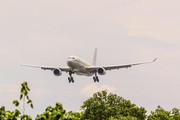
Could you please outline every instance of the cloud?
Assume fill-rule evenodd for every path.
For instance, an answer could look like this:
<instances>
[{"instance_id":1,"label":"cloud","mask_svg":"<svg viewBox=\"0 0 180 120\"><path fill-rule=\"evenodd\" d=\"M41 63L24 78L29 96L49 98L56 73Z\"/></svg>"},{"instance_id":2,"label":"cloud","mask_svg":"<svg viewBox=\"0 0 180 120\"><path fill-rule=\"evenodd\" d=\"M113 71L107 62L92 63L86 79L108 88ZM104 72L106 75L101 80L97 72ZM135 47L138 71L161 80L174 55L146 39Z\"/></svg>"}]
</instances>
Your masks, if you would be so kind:
<instances>
[{"instance_id":1,"label":"cloud","mask_svg":"<svg viewBox=\"0 0 180 120\"><path fill-rule=\"evenodd\" d=\"M10 103L15 99L19 99L20 92L21 88L21 85L11 84L10 84L4 83L6 84L1 84L0 87L0 96L1 100L0 102L2 102L6 104L6 103L10 102ZM42 98L48 94L50 94L52 91L51 90L39 89L38 88L36 89L37 88L33 89L29 92L29 96L30 94L33 98L34 99L40 96L42 97L40 98Z\"/></svg>"},{"instance_id":2,"label":"cloud","mask_svg":"<svg viewBox=\"0 0 180 120\"><path fill-rule=\"evenodd\" d=\"M83 3L79 3L77 4L78 3L71 5L68 6L69 9L84 10L89 11L93 11L95 9L92 5Z\"/></svg>"},{"instance_id":3,"label":"cloud","mask_svg":"<svg viewBox=\"0 0 180 120\"><path fill-rule=\"evenodd\" d=\"M172 1L164 0L141 0L139 3L128 6L118 9L109 10L107 14L113 18L113 20L114 20L119 22L128 29L128 35L135 36L143 36L152 37L162 41L169 42L174 42L180 40L180 33L179 35L180 27L180 18L178 14L177 16L177 11L180 11L180 9L178 5L180 4L180 1L176 0Z\"/></svg>"},{"instance_id":4,"label":"cloud","mask_svg":"<svg viewBox=\"0 0 180 120\"><path fill-rule=\"evenodd\" d=\"M93 83L91 84L90 84L83 88L81 92L81 97L83 95L84 96L88 96L88 97L93 95L95 93L99 91L106 90L108 90L108 92L112 92L115 91L115 87L111 86L111 87L108 85L103 85L100 87L97 86L97 84Z\"/></svg>"},{"instance_id":5,"label":"cloud","mask_svg":"<svg viewBox=\"0 0 180 120\"><path fill-rule=\"evenodd\" d=\"M12 84L0 84L0 93L6 93L7 94L8 93L15 94L20 92L20 86L19 86Z\"/></svg>"},{"instance_id":6,"label":"cloud","mask_svg":"<svg viewBox=\"0 0 180 120\"><path fill-rule=\"evenodd\" d=\"M16 84L12 84L2 83L4 84L0 84L0 96L1 100L0 101L0 107L1 105L5 105L11 103L12 103L13 100L18 99L20 90L20 86L14 85Z\"/></svg>"},{"instance_id":7,"label":"cloud","mask_svg":"<svg viewBox=\"0 0 180 120\"><path fill-rule=\"evenodd\" d=\"M101 1L114 2L120 2L127 1L131 1L129 0L99 0Z\"/></svg>"}]
</instances>

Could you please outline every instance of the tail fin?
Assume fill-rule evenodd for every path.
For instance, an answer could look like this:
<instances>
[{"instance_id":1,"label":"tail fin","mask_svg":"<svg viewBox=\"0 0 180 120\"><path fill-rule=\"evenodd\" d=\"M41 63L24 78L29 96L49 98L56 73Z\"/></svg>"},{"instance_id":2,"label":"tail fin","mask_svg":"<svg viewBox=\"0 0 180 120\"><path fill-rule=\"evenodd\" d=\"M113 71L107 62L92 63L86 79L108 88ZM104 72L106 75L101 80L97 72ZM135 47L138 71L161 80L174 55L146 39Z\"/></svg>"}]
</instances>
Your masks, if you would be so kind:
<instances>
[{"instance_id":1,"label":"tail fin","mask_svg":"<svg viewBox=\"0 0 180 120\"><path fill-rule=\"evenodd\" d=\"M96 62L97 54L97 48L95 48L95 50L93 60L93 65L96 66Z\"/></svg>"}]
</instances>

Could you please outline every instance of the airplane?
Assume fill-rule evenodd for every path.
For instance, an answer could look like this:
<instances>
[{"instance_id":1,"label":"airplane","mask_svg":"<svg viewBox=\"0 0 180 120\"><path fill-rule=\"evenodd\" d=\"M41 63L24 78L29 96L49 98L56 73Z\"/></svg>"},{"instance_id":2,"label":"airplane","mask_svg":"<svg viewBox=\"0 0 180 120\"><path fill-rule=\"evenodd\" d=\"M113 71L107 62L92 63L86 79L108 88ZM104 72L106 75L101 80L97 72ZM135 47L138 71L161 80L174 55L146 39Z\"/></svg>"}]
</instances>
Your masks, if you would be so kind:
<instances>
[{"instance_id":1,"label":"airplane","mask_svg":"<svg viewBox=\"0 0 180 120\"><path fill-rule=\"evenodd\" d=\"M73 80L72 74L88 76L93 76L94 83L95 82L99 82L99 77L98 79L97 72L100 75L104 75L106 74L106 70L111 70L115 69L128 68L137 65L145 64L155 62L157 58L156 57L153 61L143 62L136 63L130 64L118 65L100 66L96 66L97 51L97 47L94 52L93 63L91 64L80 58L76 56L69 56L67 60L67 63L68 67L48 67L44 66L30 65L19 63L23 66L39 68L46 70L51 70L55 76L61 76L63 71L64 72L69 73L69 78L68 76L69 83L74 83L74 78Z\"/></svg>"}]
</instances>

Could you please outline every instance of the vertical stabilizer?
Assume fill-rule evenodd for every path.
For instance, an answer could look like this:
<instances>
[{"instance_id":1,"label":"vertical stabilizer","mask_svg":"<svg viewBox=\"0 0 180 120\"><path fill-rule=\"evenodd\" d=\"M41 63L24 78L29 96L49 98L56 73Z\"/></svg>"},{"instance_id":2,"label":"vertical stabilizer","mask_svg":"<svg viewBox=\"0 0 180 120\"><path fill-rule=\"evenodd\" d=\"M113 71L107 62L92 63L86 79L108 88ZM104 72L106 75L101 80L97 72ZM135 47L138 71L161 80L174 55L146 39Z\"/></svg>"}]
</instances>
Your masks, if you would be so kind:
<instances>
[{"instance_id":1,"label":"vertical stabilizer","mask_svg":"<svg viewBox=\"0 0 180 120\"><path fill-rule=\"evenodd\" d=\"M96 66L97 53L97 48L95 48L95 50L93 60L93 65Z\"/></svg>"}]
</instances>

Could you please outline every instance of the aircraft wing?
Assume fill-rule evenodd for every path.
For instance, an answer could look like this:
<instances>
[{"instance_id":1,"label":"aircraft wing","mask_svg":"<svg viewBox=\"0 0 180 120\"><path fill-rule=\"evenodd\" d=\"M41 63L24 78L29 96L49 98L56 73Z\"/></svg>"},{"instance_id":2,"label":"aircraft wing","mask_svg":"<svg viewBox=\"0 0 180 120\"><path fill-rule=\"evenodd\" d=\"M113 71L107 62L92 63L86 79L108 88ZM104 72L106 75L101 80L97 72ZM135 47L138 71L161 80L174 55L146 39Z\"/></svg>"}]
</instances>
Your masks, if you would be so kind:
<instances>
[{"instance_id":1,"label":"aircraft wing","mask_svg":"<svg viewBox=\"0 0 180 120\"><path fill-rule=\"evenodd\" d=\"M106 70L110 70L123 68L127 68L137 65L145 64L155 62L157 58L152 61L143 62L130 64L119 65L115 65L103 66L92 66L85 68L90 71L94 71L97 70L97 69L102 67Z\"/></svg>"},{"instance_id":2,"label":"aircraft wing","mask_svg":"<svg viewBox=\"0 0 180 120\"><path fill-rule=\"evenodd\" d=\"M32 67L36 68L40 68L46 70L51 70L51 71L58 68L59 69L62 71L67 72L71 71L70 70L70 68L68 67L53 67L45 66L31 65L30 65L19 63L23 66Z\"/></svg>"}]
</instances>

